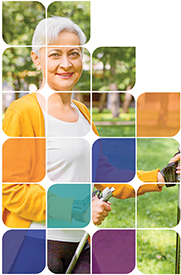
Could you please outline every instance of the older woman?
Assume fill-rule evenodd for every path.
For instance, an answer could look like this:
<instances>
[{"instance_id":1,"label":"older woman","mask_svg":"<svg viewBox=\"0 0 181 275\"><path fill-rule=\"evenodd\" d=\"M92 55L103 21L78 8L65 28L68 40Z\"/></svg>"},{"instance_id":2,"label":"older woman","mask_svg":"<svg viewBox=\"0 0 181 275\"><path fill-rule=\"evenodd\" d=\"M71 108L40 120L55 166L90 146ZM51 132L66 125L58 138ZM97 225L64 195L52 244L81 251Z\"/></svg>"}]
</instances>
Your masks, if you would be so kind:
<instances>
[{"instance_id":1,"label":"older woman","mask_svg":"<svg viewBox=\"0 0 181 275\"><path fill-rule=\"evenodd\" d=\"M60 182L89 182L89 145L86 140L82 139L90 130L98 134L94 124L90 127L90 115L87 108L83 104L72 99L72 93L74 86L80 78L82 71L82 61L83 51L80 45L85 44L86 40L85 36L79 27L67 18L53 17L41 21L35 30L33 41L32 59L37 69L42 71L43 81L39 92L46 92L46 83L48 83L49 88L54 91L49 98L47 109L45 100L41 93L32 93L12 103L6 113L3 123L3 130L8 136L15 137L43 137L47 136L47 156L48 158L47 169L50 179ZM56 273L64 273L69 262L71 253L69 251L75 250L77 244L82 236L78 230L73 232L70 244L65 236L65 232L59 230L55 232L51 231L48 235L48 263L50 270ZM4 222L7 220L11 227L13 227L12 218L13 222L17 219L20 228L24 226L26 220L26 227L32 226L35 220L31 214L31 219L26 218L26 206L23 211L25 193L31 197L34 191L33 183L28 193L23 190L21 199L21 195L22 185L15 186L10 184L5 184L4 193ZM92 215L94 224L99 224L104 220L111 208L109 204L101 201L96 198L92 202ZM89 273L89 250L86 246L74 272L79 273ZM115 196L118 198L134 197L134 190L130 185L120 184L116 186ZM124 172L111 166L101 153L97 164L100 169L108 169L113 176L116 169L116 176L121 178ZM45 195L42 196L42 187L38 193L38 187L36 184L36 194L40 194L33 203L34 210L38 206L42 205L41 213L43 213L41 220L45 219ZM148 181L165 181L157 169L148 173L140 172L140 175ZM161 191L163 185L156 184L152 185L146 185L138 190L138 194L142 194L149 191ZM10 201L15 197L8 194L14 193L19 195L18 207ZM15 181L10 178L10 174L5 172L4 182L18 182L18 176ZM32 158L32 154L27 147L26 158L28 154L32 164L36 164L36 160ZM18 171L21 175L21 170L26 166L26 162L21 161L22 165ZM46 40L45 27L47 21L47 42L48 46L46 49ZM32 171L30 167L27 173L30 173L29 182L31 182ZM97 185L100 189L104 189L104 184ZM19 206L22 202L21 212L18 212ZM8 171L13 170L12 167L8 167Z\"/></svg>"}]
</instances>

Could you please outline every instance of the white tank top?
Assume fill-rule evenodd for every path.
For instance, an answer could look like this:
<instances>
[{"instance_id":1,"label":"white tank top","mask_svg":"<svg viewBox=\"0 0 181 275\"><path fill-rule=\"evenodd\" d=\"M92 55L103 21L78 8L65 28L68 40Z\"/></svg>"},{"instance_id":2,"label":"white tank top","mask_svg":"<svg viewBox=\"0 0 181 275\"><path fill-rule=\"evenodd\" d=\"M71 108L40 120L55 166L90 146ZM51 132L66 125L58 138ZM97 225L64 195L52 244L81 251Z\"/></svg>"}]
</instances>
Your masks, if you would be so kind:
<instances>
[{"instance_id":1,"label":"white tank top","mask_svg":"<svg viewBox=\"0 0 181 275\"><path fill-rule=\"evenodd\" d=\"M43 111L45 122L45 132L47 129L47 137L68 137L72 138L77 137L82 137L88 134L91 128L90 124L89 123L85 118L76 105L72 102L72 105L78 112L79 117L77 121L75 122L66 122L55 118L47 113L46 113Z\"/></svg>"},{"instance_id":2,"label":"white tank top","mask_svg":"<svg viewBox=\"0 0 181 275\"><path fill-rule=\"evenodd\" d=\"M62 121L55 118L51 116L43 111L45 123L45 131L47 134L47 174L50 179L55 182L63 183L82 182L90 182L90 145L87 140L82 137L89 133L90 129L90 125L74 103L72 103L75 108L77 108L79 114L79 118L77 122L71 123ZM59 241L78 242L82 239L84 232L83 230L74 230L48 229L48 239ZM38 227L37 222L32 222L30 228Z\"/></svg>"}]
</instances>

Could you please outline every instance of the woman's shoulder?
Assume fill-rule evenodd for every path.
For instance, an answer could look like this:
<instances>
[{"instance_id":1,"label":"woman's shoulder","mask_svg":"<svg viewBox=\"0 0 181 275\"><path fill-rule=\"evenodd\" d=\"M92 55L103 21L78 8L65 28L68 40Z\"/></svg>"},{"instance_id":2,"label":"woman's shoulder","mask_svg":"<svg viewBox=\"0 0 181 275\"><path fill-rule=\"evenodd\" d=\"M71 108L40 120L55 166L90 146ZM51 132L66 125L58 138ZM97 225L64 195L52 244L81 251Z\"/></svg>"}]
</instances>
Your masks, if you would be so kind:
<instances>
[{"instance_id":1,"label":"woman's shoulder","mask_svg":"<svg viewBox=\"0 0 181 275\"><path fill-rule=\"evenodd\" d=\"M86 120L90 123L88 124L91 124L90 112L89 111L85 104L84 104L79 101L73 100L73 103L79 108L80 112L84 115L85 119L88 119ZM95 123L92 123L92 127L94 132L95 132L96 135L99 135L95 125L93 124Z\"/></svg>"},{"instance_id":2,"label":"woman's shoulder","mask_svg":"<svg viewBox=\"0 0 181 275\"><path fill-rule=\"evenodd\" d=\"M44 121L43 114L40 107L35 93L31 93L16 100L11 103L6 112L5 115L3 122L3 130L6 135L14 137L27 136L25 137L43 136L43 138L45 134L44 131Z\"/></svg>"},{"instance_id":3,"label":"woman's shoulder","mask_svg":"<svg viewBox=\"0 0 181 275\"><path fill-rule=\"evenodd\" d=\"M73 100L73 102L79 109L84 115L88 115L89 117L90 114L88 109L85 104L79 101L73 99L72 102Z\"/></svg>"},{"instance_id":4,"label":"woman's shoulder","mask_svg":"<svg viewBox=\"0 0 181 275\"><path fill-rule=\"evenodd\" d=\"M21 112L26 110L27 112L29 109L33 112L38 106L38 103L36 98L36 94L35 93L31 93L19 98L19 99L16 100L11 103L8 109L13 111L17 113L21 113Z\"/></svg>"}]
</instances>

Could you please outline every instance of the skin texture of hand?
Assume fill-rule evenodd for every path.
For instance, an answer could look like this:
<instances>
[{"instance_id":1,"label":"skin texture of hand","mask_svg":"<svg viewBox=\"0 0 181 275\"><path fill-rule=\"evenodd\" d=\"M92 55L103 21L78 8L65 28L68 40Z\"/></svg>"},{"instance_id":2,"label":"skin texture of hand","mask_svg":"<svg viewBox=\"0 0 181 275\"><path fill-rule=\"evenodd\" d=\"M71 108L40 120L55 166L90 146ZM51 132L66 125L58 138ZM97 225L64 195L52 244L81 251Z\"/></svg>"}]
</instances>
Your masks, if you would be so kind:
<instances>
[{"instance_id":1,"label":"skin texture of hand","mask_svg":"<svg viewBox=\"0 0 181 275\"><path fill-rule=\"evenodd\" d=\"M180 158L181 154L180 153L178 154L174 157L170 159L169 163L174 162L180 161ZM180 174L181 168L181 164L179 163L176 169L176 173L179 174Z\"/></svg>"},{"instance_id":2,"label":"skin texture of hand","mask_svg":"<svg viewBox=\"0 0 181 275\"><path fill-rule=\"evenodd\" d=\"M110 212L111 211L110 202L104 202L97 198L97 196L95 196L92 201L92 220L95 225L100 225L104 219L108 216L108 212Z\"/></svg>"},{"instance_id":3,"label":"skin texture of hand","mask_svg":"<svg viewBox=\"0 0 181 275\"><path fill-rule=\"evenodd\" d=\"M181 154L180 153L178 154L172 158L170 159L169 163L180 161L180 156ZM159 172L158 171L157 180L159 182L165 182L165 181L161 173ZM180 163L177 167L176 172L178 174L180 174L181 169L181 165ZM162 186L165 184L158 184L158 186Z\"/></svg>"}]
</instances>

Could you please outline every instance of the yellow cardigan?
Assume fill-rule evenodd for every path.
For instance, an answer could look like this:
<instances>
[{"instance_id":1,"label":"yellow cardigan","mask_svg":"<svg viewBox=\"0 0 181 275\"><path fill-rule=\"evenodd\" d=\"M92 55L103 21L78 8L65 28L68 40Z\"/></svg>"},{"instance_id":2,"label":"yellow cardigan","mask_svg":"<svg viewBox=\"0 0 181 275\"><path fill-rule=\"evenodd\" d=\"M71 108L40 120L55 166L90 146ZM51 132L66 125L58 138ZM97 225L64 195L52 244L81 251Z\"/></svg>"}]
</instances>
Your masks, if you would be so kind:
<instances>
[{"instance_id":1,"label":"yellow cardigan","mask_svg":"<svg viewBox=\"0 0 181 275\"><path fill-rule=\"evenodd\" d=\"M8 227L15 228L28 228L33 220L36 221L40 221L46 219L46 192L39 184L3 184L3 221ZM6 113L3 123L3 129L6 135L13 137L41 137L44 141L45 133L44 118L35 93L31 93L11 103ZM21 150L18 154L26 154L27 158L31 157L31 165L28 172L24 173L25 177L20 177L21 171L18 174L14 173L15 167L20 167L20 165L18 164L6 162L6 154L8 154L8 148L4 151L3 182L36 182L33 173L36 170L32 170L33 165L38 169L39 165L36 167L37 161L37 156L32 156L32 147L27 145L27 151ZM123 199L136 196L134 189L131 185L125 184L95 184L95 187L102 190L107 186L114 186L116 190L113 195L119 199ZM139 179L145 182L157 182L157 177L158 169L148 172L138 171ZM141 186L138 190L138 195L144 194L146 192L157 191L161 191L157 184L147 184ZM91 123L90 114L85 105L77 101L73 100L76 105L89 123ZM21 162L21 169L26 169L27 162L24 162L24 166ZM93 131L98 135L98 133L94 124L92 124ZM44 153L43 151L41 158L44 158ZM43 171L42 166L40 171Z\"/></svg>"}]
</instances>

